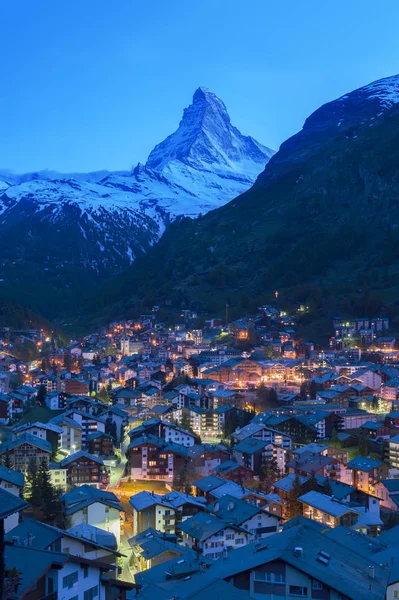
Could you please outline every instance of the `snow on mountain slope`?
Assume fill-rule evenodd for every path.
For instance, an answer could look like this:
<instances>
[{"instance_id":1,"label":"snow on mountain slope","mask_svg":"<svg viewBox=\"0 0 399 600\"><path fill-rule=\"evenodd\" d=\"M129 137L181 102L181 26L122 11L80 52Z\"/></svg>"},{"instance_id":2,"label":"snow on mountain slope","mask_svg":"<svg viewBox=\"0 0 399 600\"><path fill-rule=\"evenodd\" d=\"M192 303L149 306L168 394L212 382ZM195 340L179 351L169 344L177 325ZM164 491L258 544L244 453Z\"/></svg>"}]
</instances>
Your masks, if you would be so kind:
<instances>
[{"instance_id":1,"label":"snow on mountain slope","mask_svg":"<svg viewBox=\"0 0 399 600\"><path fill-rule=\"evenodd\" d=\"M0 171L0 272L1 286L23 286L29 262L29 273L46 273L43 277L57 288L61 285L73 288L74 282L89 274L93 281L108 277L130 265L140 253L146 252L159 239L170 222L183 216L196 217L224 204L249 189L274 152L249 137L243 135L231 123L224 103L206 88L199 88L194 95L192 104L185 110L178 129L151 152L145 165L139 164L131 171L79 173L62 174L47 170L25 174L14 174L9 171Z\"/></svg>"},{"instance_id":2,"label":"snow on mountain slope","mask_svg":"<svg viewBox=\"0 0 399 600\"><path fill-rule=\"evenodd\" d=\"M220 206L247 190L253 183L274 152L248 136L244 136L232 125L224 103L214 94L205 88L200 87L194 94L192 104L184 110L183 117L177 130L157 146L150 154L145 166L139 164L127 178L114 174L101 180L103 185L119 188L123 186L137 193L140 210L147 211L149 206L156 204L166 210L172 219L177 216L182 215L194 217Z\"/></svg>"}]
</instances>

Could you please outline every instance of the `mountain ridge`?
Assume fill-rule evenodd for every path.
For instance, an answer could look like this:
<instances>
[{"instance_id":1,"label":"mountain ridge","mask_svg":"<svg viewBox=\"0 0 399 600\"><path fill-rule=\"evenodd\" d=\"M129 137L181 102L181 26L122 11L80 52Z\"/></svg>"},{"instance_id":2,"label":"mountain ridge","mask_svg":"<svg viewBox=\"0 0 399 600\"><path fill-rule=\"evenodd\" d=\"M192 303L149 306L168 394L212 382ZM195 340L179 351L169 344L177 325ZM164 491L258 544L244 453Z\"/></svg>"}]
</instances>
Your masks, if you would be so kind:
<instances>
[{"instance_id":1,"label":"mountain ridge","mask_svg":"<svg viewBox=\"0 0 399 600\"><path fill-rule=\"evenodd\" d=\"M399 76L367 85L322 106L307 119L301 132L284 142L268 163L252 188L222 207L194 221L187 219L171 227L152 251L102 292L103 304L99 303L99 313L111 317L139 309L144 310L153 304L189 308L222 314L227 300L231 313L253 312L261 302L271 301L275 290L279 290L281 301L292 302L306 300L315 312L323 310L325 315L334 310L345 313L355 309L365 315L380 310L393 294L399 272L399 207L396 200L399 194L399 97L396 92Z\"/></svg>"},{"instance_id":2,"label":"mountain ridge","mask_svg":"<svg viewBox=\"0 0 399 600\"><path fill-rule=\"evenodd\" d=\"M212 93L200 87L194 94L193 104L186 109L176 131L153 150L145 165L138 165L131 171L99 171L88 174L60 174L49 170L19 175L0 170L0 294L16 299L26 285L41 282L44 293L37 294L32 290L25 291L25 296L36 310L49 310L49 303L41 298L46 293L58 299L59 307L71 305L76 285L82 294L82 284L92 287L124 269L156 243L172 222L185 216L196 217L220 206L251 186L273 152L260 144L253 149L254 143L232 126L224 103ZM166 159L157 167L155 158L160 149ZM182 143L176 148L176 134Z\"/></svg>"}]
</instances>

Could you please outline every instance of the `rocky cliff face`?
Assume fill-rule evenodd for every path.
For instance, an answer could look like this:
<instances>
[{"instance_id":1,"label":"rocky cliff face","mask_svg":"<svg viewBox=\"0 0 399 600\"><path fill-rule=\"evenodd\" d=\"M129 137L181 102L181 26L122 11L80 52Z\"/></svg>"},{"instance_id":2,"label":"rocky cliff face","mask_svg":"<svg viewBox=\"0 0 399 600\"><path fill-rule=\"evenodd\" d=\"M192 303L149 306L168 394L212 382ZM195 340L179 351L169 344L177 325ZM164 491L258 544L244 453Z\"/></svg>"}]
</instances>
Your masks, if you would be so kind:
<instances>
[{"instance_id":1,"label":"rocky cliff face","mask_svg":"<svg viewBox=\"0 0 399 600\"><path fill-rule=\"evenodd\" d=\"M0 295L15 297L23 291L36 308L42 310L44 293L60 295L62 286L66 289L60 301L68 305L75 292L81 293L86 286L93 287L132 264L136 258L149 250L160 238L170 223L185 216L196 217L224 204L250 187L273 153L250 137L244 136L231 123L225 105L209 90L200 87L194 95L192 104L185 110L178 129L152 151L145 165L140 164L131 171L110 173L103 171L85 174L64 174L48 171L18 175L0 171Z\"/></svg>"},{"instance_id":2,"label":"rocky cliff face","mask_svg":"<svg viewBox=\"0 0 399 600\"><path fill-rule=\"evenodd\" d=\"M330 310L338 301L337 311L354 305L362 314L372 314L376 306L362 305L359 299L372 293L390 302L395 298L399 265L399 75L370 84L323 106L307 119L302 130L284 143L271 159L253 187L235 200L195 221L186 220L173 226L144 259L139 261L125 278L122 292L116 279L106 309L115 313L121 309L120 297L124 307L137 305L136 290L154 304L170 303L221 312L227 299L237 314L254 311L260 302L271 300L277 288L282 298L310 299L317 308L329 302ZM129 286L129 279L135 282L134 289Z\"/></svg>"}]
</instances>

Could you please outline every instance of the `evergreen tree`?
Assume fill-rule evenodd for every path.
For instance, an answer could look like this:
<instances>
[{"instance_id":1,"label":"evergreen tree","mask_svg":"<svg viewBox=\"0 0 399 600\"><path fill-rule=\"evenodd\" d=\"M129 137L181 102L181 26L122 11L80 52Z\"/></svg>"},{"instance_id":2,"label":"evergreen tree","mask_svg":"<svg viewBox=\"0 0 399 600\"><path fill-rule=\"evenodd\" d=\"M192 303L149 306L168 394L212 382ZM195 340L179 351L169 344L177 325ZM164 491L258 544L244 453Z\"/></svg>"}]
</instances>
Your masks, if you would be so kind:
<instances>
[{"instance_id":1,"label":"evergreen tree","mask_svg":"<svg viewBox=\"0 0 399 600\"><path fill-rule=\"evenodd\" d=\"M184 491L186 486L188 485L187 472L183 469L181 469L174 477L172 485L173 490L178 491Z\"/></svg>"},{"instance_id":2,"label":"evergreen tree","mask_svg":"<svg viewBox=\"0 0 399 600\"><path fill-rule=\"evenodd\" d=\"M323 485L323 493L329 496L332 496L332 488L330 480L327 476Z\"/></svg>"},{"instance_id":3,"label":"evergreen tree","mask_svg":"<svg viewBox=\"0 0 399 600\"><path fill-rule=\"evenodd\" d=\"M41 494L40 481L39 483L37 463L33 457L32 457L29 462L26 474L25 483L24 494L25 498L29 500L34 505L40 504Z\"/></svg>"},{"instance_id":4,"label":"evergreen tree","mask_svg":"<svg viewBox=\"0 0 399 600\"><path fill-rule=\"evenodd\" d=\"M118 443L117 434L117 427L115 422L110 418L109 417L106 421L105 428L105 433L112 436L114 439L116 443Z\"/></svg>"},{"instance_id":5,"label":"evergreen tree","mask_svg":"<svg viewBox=\"0 0 399 600\"><path fill-rule=\"evenodd\" d=\"M317 391L318 391L316 382L313 380L312 380L309 387L309 393L310 399L315 399Z\"/></svg>"},{"instance_id":6,"label":"evergreen tree","mask_svg":"<svg viewBox=\"0 0 399 600\"><path fill-rule=\"evenodd\" d=\"M266 493L270 493L273 485L280 477L276 460L272 458L272 460L263 462L260 469L259 477L262 484L261 489Z\"/></svg>"},{"instance_id":7,"label":"evergreen tree","mask_svg":"<svg viewBox=\"0 0 399 600\"><path fill-rule=\"evenodd\" d=\"M288 493L288 496L286 504L286 518L289 519L293 518L301 513L301 504L298 498L303 494L302 486L298 474L296 474L292 484L291 489Z\"/></svg>"},{"instance_id":8,"label":"evergreen tree","mask_svg":"<svg viewBox=\"0 0 399 600\"><path fill-rule=\"evenodd\" d=\"M312 471L311 475L307 482L306 483L306 487L307 491L316 491L318 487L318 484L316 476L314 471Z\"/></svg>"},{"instance_id":9,"label":"evergreen tree","mask_svg":"<svg viewBox=\"0 0 399 600\"><path fill-rule=\"evenodd\" d=\"M98 399L102 402L107 403L105 404L110 404L110 395L106 388L102 388L96 395Z\"/></svg>"},{"instance_id":10,"label":"evergreen tree","mask_svg":"<svg viewBox=\"0 0 399 600\"><path fill-rule=\"evenodd\" d=\"M40 491L40 505L47 520L53 519L57 516L59 509L58 495L57 491L52 484L47 462L43 459L40 464L37 473L37 478Z\"/></svg>"},{"instance_id":11,"label":"evergreen tree","mask_svg":"<svg viewBox=\"0 0 399 600\"><path fill-rule=\"evenodd\" d=\"M336 428L334 427L332 430L330 440L331 444L332 442L333 447L338 448L340 447L340 440L338 436L338 432Z\"/></svg>"},{"instance_id":12,"label":"evergreen tree","mask_svg":"<svg viewBox=\"0 0 399 600\"><path fill-rule=\"evenodd\" d=\"M41 405L42 407L45 403L45 400L47 393L46 387L42 384L43 385L40 385L37 395L37 403Z\"/></svg>"},{"instance_id":13,"label":"evergreen tree","mask_svg":"<svg viewBox=\"0 0 399 600\"><path fill-rule=\"evenodd\" d=\"M359 455L364 457L368 455L369 451L369 444L368 435L366 431L362 429L359 439L358 443L359 447Z\"/></svg>"}]
</instances>

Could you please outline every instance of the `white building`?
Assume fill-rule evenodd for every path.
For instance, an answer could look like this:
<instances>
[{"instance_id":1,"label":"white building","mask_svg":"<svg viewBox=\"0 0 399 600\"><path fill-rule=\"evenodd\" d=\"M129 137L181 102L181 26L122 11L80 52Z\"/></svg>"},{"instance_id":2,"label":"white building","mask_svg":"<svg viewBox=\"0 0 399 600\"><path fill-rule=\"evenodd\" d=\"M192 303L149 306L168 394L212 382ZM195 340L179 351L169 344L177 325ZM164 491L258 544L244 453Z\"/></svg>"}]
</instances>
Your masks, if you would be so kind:
<instances>
[{"instance_id":1,"label":"white building","mask_svg":"<svg viewBox=\"0 0 399 600\"><path fill-rule=\"evenodd\" d=\"M18 471L0 465L0 489L3 489L15 496L20 497L22 491L24 486L24 475ZM19 521L19 513L17 512L11 514L5 518L4 524L5 534L17 526Z\"/></svg>"},{"instance_id":2,"label":"white building","mask_svg":"<svg viewBox=\"0 0 399 600\"><path fill-rule=\"evenodd\" d=\"M83 523L91 525L114 534L118 545L120 544L120 513L123 512L123 508L119 503L118 498L111 492L103 491L89 485L83 485L76 489L63 495L61 501L65 517L70 527L74 527Z\"/></svg>"},{"instance_id":3,"label":"white building","mask_svg":"<svg viewBox=\"0 0 399 600\"><path fill-rule=\"evenodd\" d=\"M65 468L60 468L59 463L49 463L49 470L51 482L53 486L62 491L67 491L67 476L68 470Z\"/></svg>"}]
</instances>

